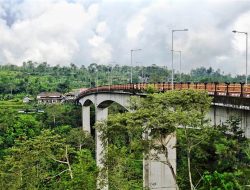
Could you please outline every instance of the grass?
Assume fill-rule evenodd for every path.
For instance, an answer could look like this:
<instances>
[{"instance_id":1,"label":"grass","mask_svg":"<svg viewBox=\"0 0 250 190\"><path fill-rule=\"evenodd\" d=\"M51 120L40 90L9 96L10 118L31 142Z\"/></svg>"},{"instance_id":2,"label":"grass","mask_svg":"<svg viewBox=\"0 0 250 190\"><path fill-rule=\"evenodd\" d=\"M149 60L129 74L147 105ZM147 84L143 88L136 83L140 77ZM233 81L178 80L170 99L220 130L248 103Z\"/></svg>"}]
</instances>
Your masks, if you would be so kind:
<instances>
[{"instance_id":1,"label":"grass","mask_svg":"<svg viewBox=\"0 0 250 190\"><path fill-rule=\"evenodd\" d=\"M0 101L0 109L8 108L19 109L25 109L31 106L26 104L25 104L21 101L13 100L10 100L6 101Z\"/></svg>"}]
</instances>

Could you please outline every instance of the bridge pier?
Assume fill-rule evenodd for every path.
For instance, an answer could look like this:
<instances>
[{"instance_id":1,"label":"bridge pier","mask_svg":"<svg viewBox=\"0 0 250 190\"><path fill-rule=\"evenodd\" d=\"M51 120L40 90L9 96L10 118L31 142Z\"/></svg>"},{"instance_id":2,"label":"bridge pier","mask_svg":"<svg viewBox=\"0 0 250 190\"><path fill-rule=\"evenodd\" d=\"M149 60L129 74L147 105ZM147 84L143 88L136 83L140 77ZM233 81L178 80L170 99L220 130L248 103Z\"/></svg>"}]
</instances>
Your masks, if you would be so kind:
<instances>
[{"instance_id":1,"label":"bridge pier","mask_svg":"<svg viewBox=\"0 0 250 190\"><path fill-rule=\"evenodd\" d=\"M102 157L103 159L103 154L102 152L104 148L102 144L101 137L100 139L101 134L99 130L97 129L96 128L95 132L96 154L96 163L98 167L102 168L103 166L101 162ZM89 132L87 133L91 133L90 116L90 105L86 105L85 107L83 104L82 109L82 128L83 130ZM100 108L96 107L96 116L95 118L96 122L106 120L108 116L108 107L106 108ZM108 186L103 186L105 187L101 188L103 190L108 190ZM100 189L99 184L99 179L97 182L97 189Z\"/></svg>"},{"instance_id":2,"label":"bridge pier","mask_svg":"<svg viewBox=\"0 0 250 190\"><path fill-rule=\"evenodd\" d=\"M166 190L176 190L177 188L175 181L170 169L164 162L166 162L166 158L165 158L164 154L158 154L159 159L158 160L152 159L152 158L146 161L144 161L144 185L148 184L149 185L144 187L149 187L149 189ZM168 153L168 157L171 164L174 170L174 171L176 175L176 147L175 149L176 143L176 136L174 133L174 135L169 138L171 138L167 145Z\"/></svg>"},{"instance_id":3,"label":"bridge pier","mask_svg":"<svg viewBox=\"0 0 250 190\"><path fill-rule=\"evenodd\" d=\"M97 164L98 166L102 166L101 164L101 160L103 156L102 154L103 148L104 150L100 137L101 133L96 128L96 158ZM106 120L108 116L108 108L96 108L96 122Z\"/></svg>"},{"instance_id":4,"label":"bridge pier","mask_svg":"<svg viewBox=\"0 0 250 190\"><path fill-rule=\"evenodd\" d=\"M83 130L88 132L91 133L90 124L90 106L82 106L82 128Z\"/></svg>"},{"instance_id":5,"label":"bridge pier","mask_svg":"<svg viewBox=\"0 0 250 190\"><path fill-rule=\"evenodd\" d=\"M96 162L98 167L102 168L103 167L103 163L102 165L101 161L103 157L103 152L102 152L104 149L100 136L101 136L101 132L97 129L95 130L96 152ZM96 111L96 122L106 120L108 116L108 107L106 108L98 108L97 106ZM105 186L101 188L101 190L108 190L108 185L105 185ZM97 189L100 189L99 185L99 179L97 182ZM108 179L104 179L106 184L108 184Z\"/></svg>"}]
</instances>

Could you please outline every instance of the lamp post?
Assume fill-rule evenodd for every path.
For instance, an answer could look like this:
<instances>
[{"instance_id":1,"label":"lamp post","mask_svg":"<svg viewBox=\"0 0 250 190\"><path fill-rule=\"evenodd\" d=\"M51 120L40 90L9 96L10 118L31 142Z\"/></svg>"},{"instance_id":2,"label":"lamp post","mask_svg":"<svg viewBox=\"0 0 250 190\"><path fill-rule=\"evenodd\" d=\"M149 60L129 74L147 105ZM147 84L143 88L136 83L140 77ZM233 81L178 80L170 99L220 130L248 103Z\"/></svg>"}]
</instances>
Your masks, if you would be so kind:
<instances>
[{"instance_id":1,"label":"lamp post","mask_svg":"<svg viewBox=\"0 0 250 190\"><path fill-rule=\"evenodd\" d=\"M133 74L132 75L133 72L132 66L133 62L133 52L137 51L141 51L143 49L131 49L131 65L130 78L130 82L133 83L133 78L132 80Z\"/></svg>"},{"instance_id":2,"label":"lamp post","mask_svg":"<svg viewBox=\"0 0 250 190\"><path fill-rule=\"evenodd\" d=\"M174 43L173 38L174 32L179 32L188 31L188 29L183 29L181 30L172 30L172 51L171 49L172 53L172 75L171 79L172 91L174 89L173 82L174 84L173 79L174 81L174 76L173 63L173 59L174 47Z\"/></svg>"},{"instance_id":3,"label":"lamp post","mask_svg":"<svg viewBox=\"0 0 250 190\"><path fill-rule=\"evenodd\" d=\"M180 68L180 72L179 70L180 74L180 81L181 83L181 79L182 75L181 72L182 68L181 61L182 51L175 51L175 50L173 51L179 53L179 58Z\"/></svg>"},{"instance_id":4,"label":"lamp post","mask_svg":"<svg viewBox=\"0 0 250 190\"><path fill-rule=\"evenodd\" d=\"M234 30L231 32L236 33L245 34L246 36L246 67L245 65L246 73L245 84L247 84L247 79L248 81L247 77L248 78L247 72L248 74L247 70L248 64L248 33L246 32L242 32Z\"/></svg>"}]
</instances>

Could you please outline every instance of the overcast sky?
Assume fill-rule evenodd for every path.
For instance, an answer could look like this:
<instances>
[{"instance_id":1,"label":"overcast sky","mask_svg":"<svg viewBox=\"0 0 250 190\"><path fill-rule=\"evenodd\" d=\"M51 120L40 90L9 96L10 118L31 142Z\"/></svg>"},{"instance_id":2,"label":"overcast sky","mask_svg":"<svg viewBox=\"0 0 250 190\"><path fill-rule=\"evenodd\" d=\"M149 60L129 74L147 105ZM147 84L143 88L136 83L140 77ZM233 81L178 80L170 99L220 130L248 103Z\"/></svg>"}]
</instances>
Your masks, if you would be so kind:
<instances>
[{"instance_id":1,"label":"overcast sky","mask_svg":"<svg viewBox=\"0 0 250 190\"><path fill-rule=\"evenodd\" d=\"M22 65L23 61L32 60L38 62L46 61L51 65L68 65L72 62L77 65L88 65L93 62L100 64L108 64L114 61L120 65L130 64L130 50L139 48L143 50L134 53L134 64L147 65L155 64L171 68L171 39L172 29L181 29L188 28L189 32L174 32L174 49L182 51L182 60L183 70L187 72L194 68L202 66L218 69L226 73L241 74L245 73L245 34L232 34L232 30L250 32L250 1L246 0L168 0L0 0L0 64L8 63ZM174 65L178 70L179 54L174 55Z\"/></svg>"}]
</instances>

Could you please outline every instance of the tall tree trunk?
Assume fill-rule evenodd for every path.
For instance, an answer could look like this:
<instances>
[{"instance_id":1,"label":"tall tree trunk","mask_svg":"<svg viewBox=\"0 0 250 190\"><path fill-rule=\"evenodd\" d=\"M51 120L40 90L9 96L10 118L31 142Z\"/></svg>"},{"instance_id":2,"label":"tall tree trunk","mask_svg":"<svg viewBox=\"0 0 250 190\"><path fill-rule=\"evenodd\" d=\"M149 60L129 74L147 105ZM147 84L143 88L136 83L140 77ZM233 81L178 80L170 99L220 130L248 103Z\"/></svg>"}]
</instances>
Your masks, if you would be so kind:
<instances>
[{"instance_id":1,"label":"tall tree trunk","mask_svg":"<svg viewBox=\"0 0 250 190\"><path fill-rule=\"evenodd\" d=\"M68 146L66 145L65 157L66 157L68 168L71 179L73 179L73 174L71 166L69 161L68 152Z\"/></svg>"},{"instance_id":2,"label":"tall tree trunk","mask_svg":"<svg viewBox=\"0 0 250 190\"><path fill-rule=\"evenodd\" d=\"M188 169L189 181L190 185L190 189L193 190L194 188L194 186L192 180L191 167L191 163L190 159L191 161L190 155L191 151L191 147L190 142L188 138L188 134L186 126L184 127L186 139L187 145L187 155Z\"/></svg>"},{"instance_id":3,"label":"tall tree trunk","mask_svg":"<svg viewBox=\"0 0 250 190\"><path fill-rule=\"evenodd\" d=\"M167 145L169 141L170 141L171 137L170 138L166 144L166 145L164 145L163 138L165 138L165 136L162 136L160 140L161 142L162 149L164 150L164 155L166 160L166 164L169 168L170 170L176 185L176 189L179 190L179 188L177 182L177 177L173 167L170 161L168 155L169 157Z\"/></svg>"},{"instance_id":4,"label":"tall tree trunk","mask_svg":"<svg viewBox=\"0 0 250 190\"><path fill-rule=\"evenodd\" d=\"M54 126L56 126L56 122L55 115L53 115L53 120Z\"/></svg>"},{"instance_id":5,"label":"tall tree trunk","mask_svg":"<svg viewBox=\"0 0 250 190\"><path fill-rule=\"evenodd\" d=\"M188 148L187 154L188 166L189 181L190 185L190 189L193 190L194 190L194 186L192 182L191 166L190 157L190 153L192 151Z\"/></svg>"}]
</instances>

